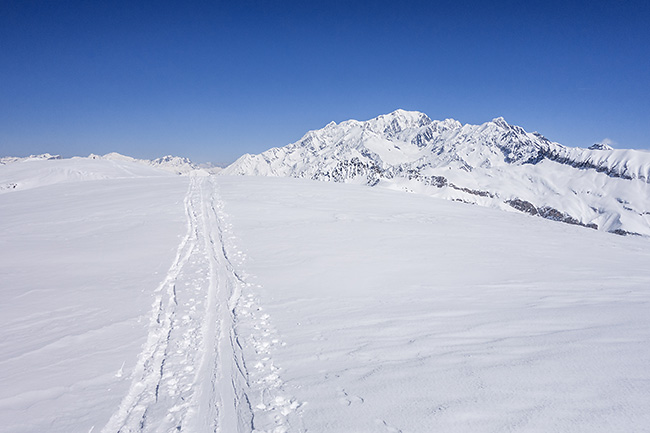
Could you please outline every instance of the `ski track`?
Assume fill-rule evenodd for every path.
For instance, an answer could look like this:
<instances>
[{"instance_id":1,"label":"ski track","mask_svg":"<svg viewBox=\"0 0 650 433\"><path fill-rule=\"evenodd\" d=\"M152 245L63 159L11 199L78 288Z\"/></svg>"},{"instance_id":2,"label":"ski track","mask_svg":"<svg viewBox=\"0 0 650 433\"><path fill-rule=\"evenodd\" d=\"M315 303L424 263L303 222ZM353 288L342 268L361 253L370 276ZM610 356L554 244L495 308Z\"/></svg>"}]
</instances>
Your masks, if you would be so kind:
<instances>
[{"instance_id":1,"label":"ski track","mask_svg":"<svg viewBox=\"0 0 650 433\"><path fill-rule=\"evenodd\" d=\"M228 252L233 245L236 250L236 239L227 220L214 177L191 176L184 204L187 221L187 232L180 242L175 258L164 279L154 292L154 300L147 339L132 374L130 388L101 433L168 432L214 432L218 433L253 432L285 433L291 431L303 431L299 418L301 404L284 393L284 384L272 359L272 353L281 343L270 323L268 314L262 311L255 289L260 287L247 282L239 270L246 259L244 252L236 251L231 262Z\"/></svg>"}]
</instances>

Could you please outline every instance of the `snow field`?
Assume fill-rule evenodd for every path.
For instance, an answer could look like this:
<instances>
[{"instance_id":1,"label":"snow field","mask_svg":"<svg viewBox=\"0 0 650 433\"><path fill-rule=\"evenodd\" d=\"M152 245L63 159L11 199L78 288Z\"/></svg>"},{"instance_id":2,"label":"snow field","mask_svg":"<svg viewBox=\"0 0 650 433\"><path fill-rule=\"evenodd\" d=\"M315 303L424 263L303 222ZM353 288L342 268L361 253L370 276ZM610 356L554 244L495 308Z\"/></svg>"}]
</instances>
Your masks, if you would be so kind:
<instances>
[{"instance_id":1,"label":"snow field","mask_svg":"<svg viewBox=\"0 0 650 433\"><path fill-rule=\"evenodd\" d=\"M239 248L247 253L246 267L260 302L273 324L280 345L273 349L273 362L280 367L284 392L301 404L292 431L365 432L447 432L538 431L586 432L641 431L649 429L650 337L649 293L650 281L650 248L645 238L627 238L521 215L414 195L357 186L272 178L218 178L218 182Z\"/></svg>"},{"instance_id":2,"label":"snow field","mask_svg":"<svg viewBox=\"0 0 650 433\"><path fill-rule=\"evenodd\" d=\"M300 404L282 392L283 383L271 356L273 347L280 344L270 322L243 272L235 270L230 257L241 266L246 255L237 248L213 177L161 177L148 179L112 179L78 182L68 178L60 182L2 196L3 287L7 296L2 321L8 337L3 339L2 380L5 387L0 399L1 431L14 432L49 431L156 432L161 431L268 432L290 432L289 417Z\"/></svg>"},{"instance_id":3,"label":"snow field","mask_svg":"<svg viewBox=\"0 0 650 433\"><path fill-rule=\"evenodd\" d=\"M76 157L69 159L41 160L40 159L19 161L0 166L0 194L7 193L49 185L107 179L126 179L150 177L174 176L170 172L139 163L134 160L98 160L86 158Z\"/></svg>"},{"instance_id":4,"label":"snow field","mask_svg":"<svg viewBox=\"0 0 650 433\"><path fill-rule=\"evenodd\" d=\"M339 432L587 432L642 431L649 429L650 297L650 247L646 238L622 237L523 215L379 188L281 178L136 176L121 178L108 165L129 162L99 161L109 178L47 185L35 175L34 189L16 189L0 196L0 286L4 297L0 309L0 432L248 432L283 433L316 431Z\"/></svg>"},{"instance_id":5,"label":"snow field","mask_svg":"<svg viewBox=\"0 0 650 433\"><path fill-rule=\"evenodd\" d=\"M0 432L45 432L100 431L127 391L134 365L146 337L153 291L160 283L172 260L184 227L183 197L187 189L187 179L171 177L101 180L58 184L0 195L0 288L3 300L0 304L0 415Z\"/></svg>"},{"instance_id":6,"label":"snow field","mask_svg":"<svg viewBox=\"0 0 650 433\"><path fill-rule=\"evenodd\" d=\"M130 389L117 410L102 431L107 432L209 431L218 432L250 431L254 428L252 410L248 395L248 373L236 332L234 309L241 296L241 286L245 284L233 269L223 244L223 238L229 233L222 220L221 204L212 178L191 176L189 189L185 201L187 220L187 233L180 244L177 255L164 280L156 291L148 339L136 367Z\"/></svg>"}]
</instances>

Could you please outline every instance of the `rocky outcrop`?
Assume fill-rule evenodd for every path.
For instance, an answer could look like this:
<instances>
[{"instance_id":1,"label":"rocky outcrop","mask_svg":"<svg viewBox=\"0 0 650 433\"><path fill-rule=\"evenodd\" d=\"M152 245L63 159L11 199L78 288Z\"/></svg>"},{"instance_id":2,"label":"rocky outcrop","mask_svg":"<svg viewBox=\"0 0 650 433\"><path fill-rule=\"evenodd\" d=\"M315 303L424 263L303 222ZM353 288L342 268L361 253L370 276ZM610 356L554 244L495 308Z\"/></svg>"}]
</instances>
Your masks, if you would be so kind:
<instances>
[{"instance_id":1,"label":"rocky outcrop","mask_svg":"<svg viewBox=\"0 0 650 433\"><path fill-rule=\"evenodd\" d=\"M506 200L506 203L515 209L528 214L559 222L586 227L598 230L598 225L594 223L590 223L584 224L574 217L549 206L544 206L539 208L527 201L515 197L514 199Z\"/></svg>"}]
</instances>

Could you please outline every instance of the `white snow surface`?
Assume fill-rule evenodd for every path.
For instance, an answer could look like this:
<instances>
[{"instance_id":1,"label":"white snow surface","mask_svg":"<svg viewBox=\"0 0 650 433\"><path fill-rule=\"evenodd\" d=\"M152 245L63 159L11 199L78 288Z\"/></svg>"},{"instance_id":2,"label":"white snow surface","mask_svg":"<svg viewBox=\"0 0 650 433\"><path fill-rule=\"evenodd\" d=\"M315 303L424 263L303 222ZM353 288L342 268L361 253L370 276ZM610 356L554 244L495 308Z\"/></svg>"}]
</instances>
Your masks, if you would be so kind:
<instances>
[{"instance_id":1,"label":"white snow surface","mask_svg":"<svg viewBox=\"0 0 650 433\"><path fill-rule=\"evenodd\" d=\"M92 154L86 157L61 158L57 155L44 154L22 158L14 157L1 157L0 172L0 194L18 190L65 182L73 182L91 180L142 177L155 177L174 174L179 175L206 176L220 172L222 168L209 166L203 167L194 164L187 158L172 156L167 156L151 160L137 159L114 152L101 156Z\"/></svg>"},{"instance_id":2,"label":"white snow surface","mask_svg":"<svg viewBox=\"0 0 650 433\"><path fill-rule=\"evenodd\" d=\"M645 237L623 237L524 215L391 190L287 178L220 176L117 176L51 183L37 179L44 171L35 165L33 183L41 186L0 195L0 327L0 432L389 432L601 432L650 430L650 379L650 245ZM88 160L69 160L83 168Z\"/></svg>"},{"instance_id":3,"label":"white snow surface","mask_svg":"<svg viewBox=\"0 0 650 433\"><path fill-rule=\"evenodd\" d=\"M40 160L44 160L61 159L61 155L54 155L47 153L36 155L32 155L25 157L14 157L10 156L0 157L0 165L10 164L11 163L29 161Z\"/></svg>"},{"instance_id":4,"label":"white snow surface","mask_svg":"<svg viewBox=\"0 0 650 433\"><path fill-rule=\"evenodd\" d=\"M82 158L77 157L69 159L27 159L5 165L0 165L0 194L13 192L19 190L35 188L55 184L105 179L138 178L150 177L173 176L171 172L127 160L99 160L91 158Z\"/></svg>"},{"instance_id":5,"label":"white snow surface","mask_svg":"<svg viewBox=\"0 0 650 433\"><path fill-rule=\"evenodd\" d=\"M607 146L593 146L589 149L572 148L550 141L537 133L531 133L500 118L478 125L463 124L451 118L443 121L432 120L420 112L398 110L367 121L350 120L337 124L332 122L322 129L309 132L297 142L256 155L246 154L224 170L222 174L294 177L330 181L375 185L512 211L525 209L532 214L621 234L632 233L650 236L650 152L635 150L617 150Z\"/></svg>"},{"instance_id":6,"label":"white snow surface","mask_svg":"<svg viewBox=\"0 0 650 433\"><path fill-rule=\"evenodd\" d=\"M209 164L204 164L201 166L195 164L188 158L169 155L151 160L143 159L138 159L112 152L102 156L93 154L88 157L90 159L101 159L115 161L123 161L134 162L154 167L180 175L204 175L215 174L221 171L221 167L214 167Z\"/></svg>"},{"instance_id":7,"label":"white snow surface","mask_svg":"<svg viewBox=\"0 0 650 433\"><path fill-rule=\"evenodd\" d=\"M185 222L182 204L188 181L174 175L154 178L132 178L59 183L0 195L0 286L4 300L0 305L0 384L0 432L88 432L94 426L98 432L127 391L130 376L147 335L151 305L156 287L161 283L172 260Z\"/></svg>"}]
</instances>

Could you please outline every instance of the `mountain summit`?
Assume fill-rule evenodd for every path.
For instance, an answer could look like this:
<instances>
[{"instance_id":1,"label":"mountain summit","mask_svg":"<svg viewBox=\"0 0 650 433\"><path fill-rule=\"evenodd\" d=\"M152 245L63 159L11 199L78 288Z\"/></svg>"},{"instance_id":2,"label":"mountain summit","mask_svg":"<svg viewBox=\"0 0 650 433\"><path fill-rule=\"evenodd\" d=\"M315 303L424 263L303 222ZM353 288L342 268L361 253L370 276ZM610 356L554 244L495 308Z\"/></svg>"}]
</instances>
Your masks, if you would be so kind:
<instances>
[{"instance_id":1,"label":"mountain summit","mask_svg":"<svg viewBox=\"0 0 650 433\"><path fill-rule=\"evenodd\" d=\"M650 234L650 153L632 150L616 150L602 146L587 149L567 147L549 140L537 132L530 133L500 117L480 125L463 124L454 119L431 120L424 112L397 110L366 121L349 120L338 124L331 122L320 130L310 131L296 142L280 148L273 148L258 155L246 154L224 170L222 174L281 176L350 183L360 183L422 193L447 199L525 213L550 219L621 234Z\"/></svg>"}]
</instances>

